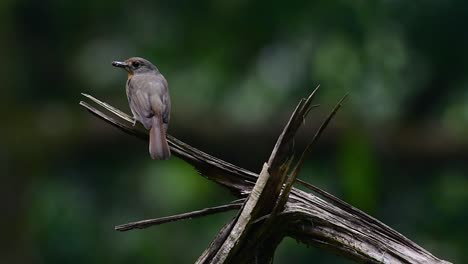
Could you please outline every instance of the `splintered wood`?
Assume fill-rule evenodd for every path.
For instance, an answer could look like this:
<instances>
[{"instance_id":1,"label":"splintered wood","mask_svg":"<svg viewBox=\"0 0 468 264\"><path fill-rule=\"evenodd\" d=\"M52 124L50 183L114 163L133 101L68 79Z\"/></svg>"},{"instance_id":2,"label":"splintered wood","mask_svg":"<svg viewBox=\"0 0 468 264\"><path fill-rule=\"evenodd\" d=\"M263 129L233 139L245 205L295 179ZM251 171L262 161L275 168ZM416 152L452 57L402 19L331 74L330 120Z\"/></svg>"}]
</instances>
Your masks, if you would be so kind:
<instances>
[{"instance_id":1,"label":"splintered wood","mask_svg":"<svg viewBox=\"0 0 468 264\"><path fill-rule=\"evenodd\" d=\"M334 196L316 187L297 178L305 158L309 154L310 150L341 105L343 98L327 117L297 161L294 155L294 137L312 107L311 103L318 86L309 97L300 101L278 139L269 158L259 174L246 170L203 152L169 135L167 137L172 154L193 166L201 175L227 189L236 197L241 199L228 204L176 215L140 221L118 226L116 230L123 231L145 228L170 222L204 216L229 210L239 210L237 216L223 227L206 250L202 254L196 262L201 264L234 263L271 263L277 246L286 235L306 244L320 247L360 262L371 263L449 263L434 256L429 252L396 231L374 218ZM109 112L112 116L104 113L86 102L81 101L80 105L99 118L128 134L140 139L148 140L148 133L137 126L133 126L133 118L121 111L87 94L83 94L85 98ZM299 183L310 189L309 193L293 187L293 183Z\"/></svg>"}]
</instances>

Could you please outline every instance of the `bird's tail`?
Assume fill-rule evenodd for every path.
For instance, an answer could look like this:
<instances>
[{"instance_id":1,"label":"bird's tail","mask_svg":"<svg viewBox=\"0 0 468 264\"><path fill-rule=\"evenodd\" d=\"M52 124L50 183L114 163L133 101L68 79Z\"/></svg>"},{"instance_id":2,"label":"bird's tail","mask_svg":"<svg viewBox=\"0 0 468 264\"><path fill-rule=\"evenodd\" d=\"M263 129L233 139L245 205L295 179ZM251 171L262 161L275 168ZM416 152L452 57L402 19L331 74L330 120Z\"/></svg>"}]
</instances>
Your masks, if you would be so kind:
<instances>
[{"instance_id":1,"label":"bird's tail","mask_svg":"<svg viewBox=\"0 0 468 264\"><path fill-rule=\"evenodd\" d=\"M164 160L169 159L170 155L170 150L166 138L166 132L164 128L161 116L154 115L152 119L153 123L149 134L150 138L149 147L149 152L152 159L160 160Z\"/></svg>"}]
</instances>

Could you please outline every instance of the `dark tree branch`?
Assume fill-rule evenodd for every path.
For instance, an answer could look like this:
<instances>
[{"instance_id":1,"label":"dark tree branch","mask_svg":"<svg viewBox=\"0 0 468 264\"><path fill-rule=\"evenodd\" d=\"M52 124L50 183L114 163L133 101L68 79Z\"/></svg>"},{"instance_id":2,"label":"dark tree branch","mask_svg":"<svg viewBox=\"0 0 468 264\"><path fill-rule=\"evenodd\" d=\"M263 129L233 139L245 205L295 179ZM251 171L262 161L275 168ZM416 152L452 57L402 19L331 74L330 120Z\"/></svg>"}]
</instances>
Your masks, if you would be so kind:
<instances>
[{"instance_id":1,"label":"dark tree branch","mask_svg":"<svg viewBox=\"0 0 468 264\"><path fill-rule=\"evenodd\" d=\"M206 216L218 213L224 212L241 208L242 204L240 203L232 203L230 204L207 208L201 210L170 216L153 219L143 220L129 223L121 225L115 227L115 230L120 231L126 231L134 229L143 229L152 226L160 225L166 223L195 218Z\"/></svg>"},{"instance_id":2,"label":"dark tree branch","mask_svg":"<svg viewBox=\"0 0 468 264\"><path fill-rule=\"evenodd\" d=\"M302 99L277 142L268 162L264 166L259 175L209 155L168 135L168 140L173 154L190 164L205 177L230 190L233 195L240 198L247 198L235 219L224 226L209 247L199 259L197 263L241 263L257 261L257 263L269 263L276 247L284 236L289 236L307 244L317 246L331 250L349 258L368 263L449 263L435 257L429 252L381 222L328 193L310 184L301 182L314 193L309 193L293 188L286 190L285 183L288 189L297 175L305 153L290 173L290 168L293 158L293 138L310 109L310 103L315 91L306 99ZM148 140L147 133L132 125L133 119L119 110L90 96L85 96L117 116L120 120L113 119L85 102L79 102L82 106L101 119L127 133L141 139ZM335 112L334 110L322 127L324 128ZM282 204L286 196L285 206L277 206ZM324 130L319 129L317 136Z\"/></svg>"}]
</instances>

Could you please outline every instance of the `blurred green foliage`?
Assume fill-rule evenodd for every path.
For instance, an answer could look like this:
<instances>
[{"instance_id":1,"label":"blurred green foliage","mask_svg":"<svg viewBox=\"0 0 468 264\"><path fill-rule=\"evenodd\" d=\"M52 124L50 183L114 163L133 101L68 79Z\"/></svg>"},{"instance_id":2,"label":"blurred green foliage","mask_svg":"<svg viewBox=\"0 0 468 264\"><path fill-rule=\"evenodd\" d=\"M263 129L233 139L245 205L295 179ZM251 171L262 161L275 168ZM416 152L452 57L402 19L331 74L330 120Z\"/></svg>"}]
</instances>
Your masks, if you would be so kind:
<instances>
[{"instance_id":1,"label":"blurred green foliage","mask_svg":"<svg viewBox=\"0 0 468 264\"><path fill-rule=\"evenodd\" d=\"M194 261L208 245L217 232L235 213L229 213L138 231L119 233L113 230L114 225L141 219L158 217L221 204L233 199L226 191L198 176L193 169L176 158L166 162L150 161L145 144L120 132L98 120L79 107L80 92L87 92L128 112L124 89L126 74L111 67L110 61L134 56L146 57L156 64L169 81L173 107L170 133L211 154L258 172L281 129L298 100L320 83L318 102L323 105L312 112L295 147L300 149L335 102L348 90L352 95L309 159L300 177L325 189L375 216L440 257L458 263L467 263L468 199L467 155L468 109L468 50L468 1L408 1L398 0L376 1L148 1L63 1L1 0L0 5L1 95L0 109L5 117L0 134L0 156L3 234L0 247L3 263L189 263ZM275 263L296 262L345 263L349 261L320 250L306 247L287 238L277 252Z\"/></svg>"}]
</instances>

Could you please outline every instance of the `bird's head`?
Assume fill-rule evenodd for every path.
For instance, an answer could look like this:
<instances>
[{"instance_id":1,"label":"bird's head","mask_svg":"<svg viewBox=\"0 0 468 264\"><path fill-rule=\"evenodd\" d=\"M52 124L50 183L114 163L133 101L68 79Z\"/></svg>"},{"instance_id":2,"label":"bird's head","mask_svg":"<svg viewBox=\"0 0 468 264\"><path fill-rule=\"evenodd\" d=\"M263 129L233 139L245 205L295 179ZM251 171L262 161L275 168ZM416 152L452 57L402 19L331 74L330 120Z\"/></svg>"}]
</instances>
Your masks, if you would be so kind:
<instances>
[{"instance_id":1,"label":"bird's head","mask_svg":"<svg viewBox=\"0 0 468 264\"><path fill-rule=\"evenodd\" d=\"M118 61L113 61L112 64L113 66L122 68L126 70L130 76L134 74L143 73L154 72L158 72L158 69L149 61L143 58L137 57L132 57L122 62Z\"/></svg>"}]
</instances>

